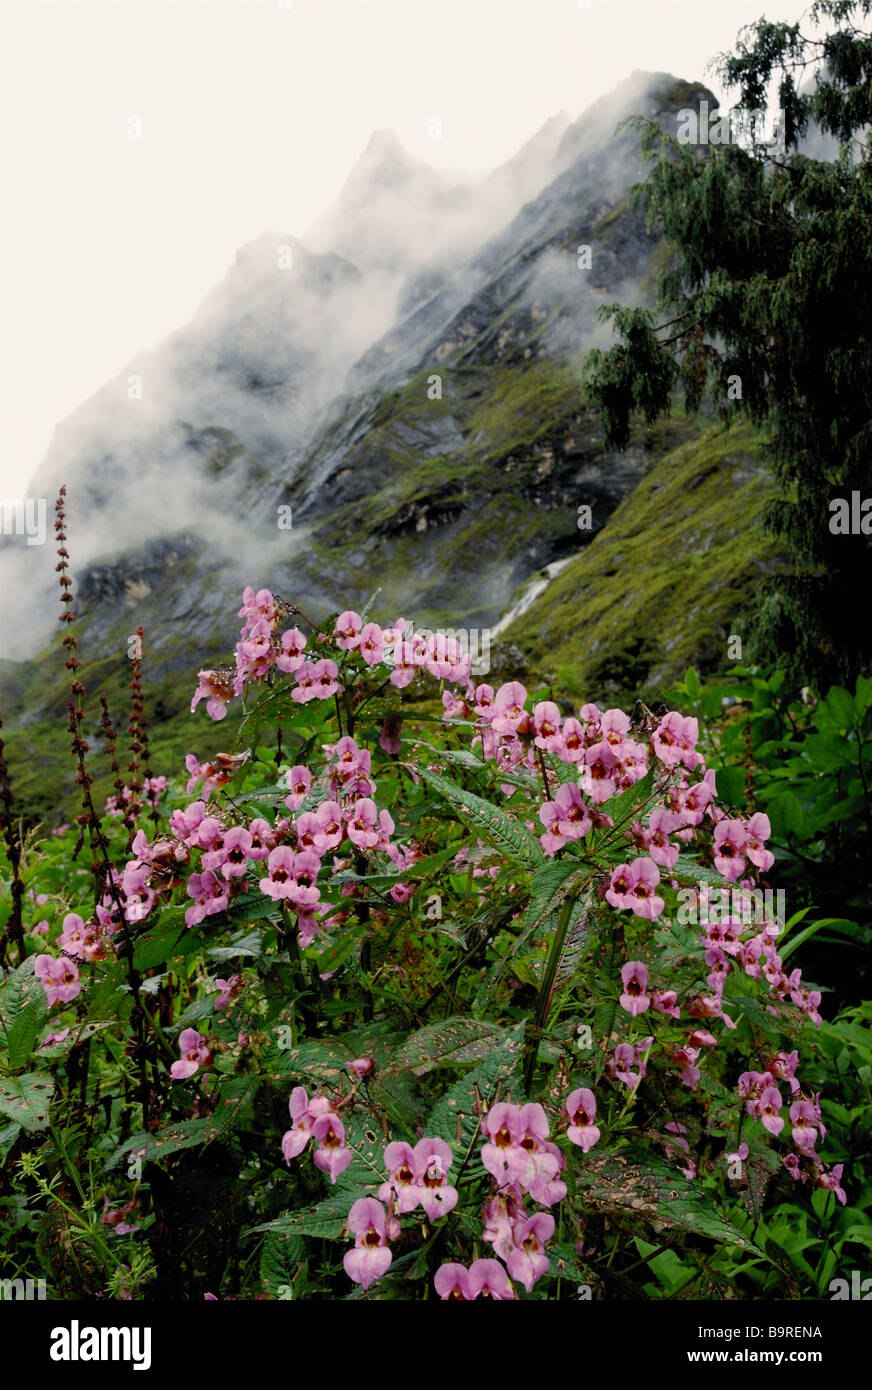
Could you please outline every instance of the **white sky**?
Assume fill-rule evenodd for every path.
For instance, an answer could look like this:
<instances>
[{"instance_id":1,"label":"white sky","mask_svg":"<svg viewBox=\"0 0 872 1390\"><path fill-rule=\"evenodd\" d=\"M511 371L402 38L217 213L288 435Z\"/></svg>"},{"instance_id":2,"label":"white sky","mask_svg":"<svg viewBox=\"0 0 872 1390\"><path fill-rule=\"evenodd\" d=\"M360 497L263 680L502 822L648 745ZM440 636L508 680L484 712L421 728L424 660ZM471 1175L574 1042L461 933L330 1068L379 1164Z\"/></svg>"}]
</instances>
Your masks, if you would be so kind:
<instances>
[{"instance_id":1,"label":"white sky","mask_svg":"<svg viewBox=\"0 0 872 1390\"><path fill-rule=\"evenodd\" d=\"M242 3L26 2L0 5L0 150L5 212L0 228L0 304L3 326L0 366L0 496L23 496L56 423L121 369L131 356L181 326L230 265L239 246L267 229L302 236L335 196L375 128L391 127L410 152L442 168L487 171L508 158L551 115L565 108L571 119L637 67L705 81L723 96L705 64L718 52L732 48L739 28L762 16L794 22L808 7L790 0L591 0L425 3L246 0ZM442 139L428 138L428 117L441 116ZM142 139L128 139L129 117L142 120Z\"/></svg>"}]
</instances>

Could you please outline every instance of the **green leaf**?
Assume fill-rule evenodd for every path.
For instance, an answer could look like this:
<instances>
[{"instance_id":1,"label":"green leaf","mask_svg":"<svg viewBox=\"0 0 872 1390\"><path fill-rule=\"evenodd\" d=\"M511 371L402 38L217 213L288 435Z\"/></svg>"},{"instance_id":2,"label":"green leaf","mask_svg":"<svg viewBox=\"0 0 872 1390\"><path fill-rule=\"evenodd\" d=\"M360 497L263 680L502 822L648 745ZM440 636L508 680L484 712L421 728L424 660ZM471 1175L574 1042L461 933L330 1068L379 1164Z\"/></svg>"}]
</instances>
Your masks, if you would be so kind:
<instances>
[{"instance_id":1,"label":"green leaf","mask_svg":"<svg viewBox=\"0 0 872 1390\"><path fill-rule=\"evenodd\" d=\"M726 766L716 768L716 781L718 800L731 807L737 807L743 804L745 793L745 775L742 767Z\"/></svg>"},{"instance_id":2,"label":"green leaf","mask_svg":"<svg viewBox=\"0 0 872 1390\"><path fill-rule=\"evenodd\" d=\"M795 935L784 945L779 947L779 953L783 961L789 958L795 950L822 929L826 929L830 932L850 938L860 934L861 930L858 924L847 919L837 918L823 918L811 923L800 932Z\"/></svg>"},{"instance_id":3,"label":"green leaf","mask_svg":"<svg viewBox=\"0 0 872 1390\"><path fill-rule=\"evenodd\" d=\"M49 1105L55 1084L51 1076L36 1072L0 1081L0 1111L29 1131L36 1131L46 1128L49 1122Z\"/></svg>"},{"instance_id":4,"label":"green leaf","mask_svg":"<svg viewBox=\"0 0 872 1390\"><path fill-rule=\"evenodd\" d=\"M592 1152L577 1160L576 1186L584 1208L590 1211L626 1215L639 1220L679 1227L730 1245L761 1253L736 1227L726 1220L708 1198L702 1188L686 1179L681 1173L640 1150L628 1149L618 1154L606 1152Z\"/></svg>"},{"instance_id":5,"label":"green leaf","mask_svg":"<svg viewBox=\"0 0 872 1390\"><path fill-rule=\"evenodd\" d=\"M254 892L245 892L232 902L227 914L231 922L235 924L241 921L245 923L262 920L266 918L278 921L282 918L280 909L274 901L259 891ZM218 918L218 922L224 919Z\"/></svg>"},{"instance_id":6,"label":"green leaf","mask_svg":"<svg viewBox=\"0 0 872 1390\"><path fill-rule=\"evenodd\" d=\"M327 1239L338 1239L342 1234L346 1226L350 1204L347 1196L341 1198L333 1197L314 1206L275 1219L252 1228L252 1233L271 1232L301 1236L307 1235Z\"/></svg>"},{"instance_id":7,"label":"green leaf","mask_svg":"<svg viewBox=\"0 0 872 1390\"><path fill-rule=\"evenodd\" d=\"M180 1122L152 1134L146 1131L141 1131L128 1138L113 1154L107 1164L107 1168L115 1166L123 1160L136 1156L156 1162L184 1149L197 1146L206 1146L237 1125L258 1088L261 1078L247 1076L229 1078L221 1083L220 1098L212 1115Z\"/></svg>"},{"instance_id":8,"label":"green leaf","mask_svg":"<svg viewBox=\"0 0 872 1390\"><path fill-rule=\"evenodd\" d=\"M272 1231L267 1233L261 1253L259 1273L266 1291L274 1297L287 1297L293 1286L293 1281L306 1254L306 1248L301 1236Z\"/></svg>"},{"instance_id":9,"label":"green leaf","mask_svg":"<svg viewBox=\"0 0 872 1390\"><path fill-rule=\"evenodd\" d=\"M422 1075L439 1066L455 1065L487 1057L504 1031L493 1025L471 1018L453 1017L427 1026L410 1035L389 1063L389 1071L410 1071L416 1075Z\"/></svg>"},{"instance_id":10,"label":"green leaf","mask_svg":"<svg viewBox=\"0 0 872 1390\"><path fill-rule=\"evenodd\" d=\"M156 926L138 938L134 945L133 963L136 969L143 971L160 964L166 963L204 947L206 943L201 931L196 928L189 929L184 926L183 915L180 925L179 912L169 911L164 913Z\"/></svg>"},{"instance_id":11,"label":"green leaf","mask_svg":"<svg viewBox=\"0 0 872 1390\"><path fill-rule=\"evenodd\" d=\"M256 930L248 933L237 933L226 945L209 948L208 955L212 960L221 961L231 960L237 957L257 957L262 953L263 937L260 931Z\"/></svg>"},{"instance_id":12,"label":"green leaf","mask_svg":"<svg viewBox=\"0 0 872 1390\"><path fill-rule=\"evenodd\" d=\"M684 682L686 688L692 699L697 699L701 692L701 684L698 675L693 667L689 667L685 673Z\"/></svg>"},{"instance_id":13,"label":"green leaf","mask_svg":"<svg viewBox=\"0 0 872 1390\"><path fill-rule=\"evenodd\" d=\"M502 1041L494 1045L489 1056L443 1095L434 1107L425 1127L426 1136L442 1137L451 1146L457 1162L461 1164L479 1132L480 1117L476 1112L476 1087L487 1109L495 1102L498 1086L502 1086L502 1096L511 1084L520 1087L520 1064L523 1052L525 1026L522 1022L503 1032ZM455 1174L460 1170L457 1165L453 1170ZM458 1121L460 1138L458 1144Z\"/></svg>"},{"instance_id":14,"label":"green leaf","mask_svg":"<svg viewBox=\"0 0 872 1390\"><path fill-rule=\"evenodd\" d=\"M833 686L829 691L824 702L825 710L838 729L847 730L853 727L855 723L856 715L854 700L847 690L840 686Z\"/></svg>"},{"instance_id":15,"label":"green leaf","mask_svg":"<svg viewBox=\"0 0 872 1390\"><path fill-rule=\"evenodd\" d=\"M801 834L804 820L803 808L797 796L791 790L780 790L767 804L767 813L769 817L773 836L776 840L786 841L791 834Z\"/></svg>"},{"instance_id":16,"label":"green leaf","mask_svg":"<svg viewBox=\"0 0 872 1390\"><path fill-rule=\"evenodd\" d=\"M21 1126L15 1122L11 1122L0 1129L0 1158L5 1162L11 1149L21 1133Z\"/></svg>"},{"instance_id":17,"label":"green leaf","mask_svg":"<svg viewBox=\"0 0 872 1390\"><path fill-rule=\"evenodd\" d=\"M523 824L489 802L459 787L449 779L424 767L416 767L417 773L455 806L459 813L473 824L485 839L511 859L532 869L543 862L545 857L540 845Z\"/></svg>"},{"instance_id":18,"label":"green leaf","mask_svg":"<svg viewBox=\"0 0 872 1390\"><path fill-rule=\"evenodd\" d=\"M30 956L13 971L9 971L0 990L0 1047L4 1038L21 1014L34 1004L42 1004L43 1016L45 1012L45 994L41 981L34 975L35 956Z\"/></svg>"},{"instance_id":19,"label":"green leaf","mask_svg":"<svg viewBox=\"0 0 872 1390\"><path fill-rule=\"evenodd\" d=\"M33 998L18 1015L8 1032L6 1043L9 1068L17 1069L25 1065L32 1053L36 1039L40 1033L45 1012L44 993L40 984L39 997Z\"/></svg>"}]
</instances>

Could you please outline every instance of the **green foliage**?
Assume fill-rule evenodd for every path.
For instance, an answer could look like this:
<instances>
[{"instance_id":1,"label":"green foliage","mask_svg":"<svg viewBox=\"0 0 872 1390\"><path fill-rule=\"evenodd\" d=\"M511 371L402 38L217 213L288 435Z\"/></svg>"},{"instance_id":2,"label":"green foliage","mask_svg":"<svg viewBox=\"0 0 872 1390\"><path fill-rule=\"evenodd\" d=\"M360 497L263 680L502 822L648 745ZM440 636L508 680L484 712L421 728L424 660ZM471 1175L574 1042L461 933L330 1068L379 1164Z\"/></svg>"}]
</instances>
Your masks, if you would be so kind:
<instances>
[{"instance_id":1,"label":"green foliage","mask_svg":"<svg viewBox=\"0 0 872 1390\"><path fill-rule=\"evenodd\" d=\"M869 668L872 641L865 626L856 622L855 597L868 589L870 544L867 534L844 534L831 525L833 498L872 497L868 385L872 364L868 327L872 303L872 187L868 128L871 36L851 19L870 15L870 5L818 0L810 12L831 24L819 44L803 37L799 25L760 23L751 27L737 52L720 63L724 82L741 90L737 114L766 110L769 79L775 79L784 116L785 155L779 160L756 137L719 146L683 144L653 121L636 120L651 170L636 194L645 202L649 226L660 226L676 254L659 278L659 325L647 310L605 306L600 313L613 322L620 342L607 352L591 352L584 374L590 401L601 408L607 444L626 445L631 414L641 409L648 420L668 412L679 381L692 412L708 390L725 420L741 412L761 429L780 493L767 510L766 525L789 549L796 571L773 582L761 612L757 641L787 654L793 672L825 685L849 682ZM843 143L838 157L830 161L814 160L799 151L801 137L814 123ZM817 82L798 89L810 63Z\"/></svg>"}]
</instances>

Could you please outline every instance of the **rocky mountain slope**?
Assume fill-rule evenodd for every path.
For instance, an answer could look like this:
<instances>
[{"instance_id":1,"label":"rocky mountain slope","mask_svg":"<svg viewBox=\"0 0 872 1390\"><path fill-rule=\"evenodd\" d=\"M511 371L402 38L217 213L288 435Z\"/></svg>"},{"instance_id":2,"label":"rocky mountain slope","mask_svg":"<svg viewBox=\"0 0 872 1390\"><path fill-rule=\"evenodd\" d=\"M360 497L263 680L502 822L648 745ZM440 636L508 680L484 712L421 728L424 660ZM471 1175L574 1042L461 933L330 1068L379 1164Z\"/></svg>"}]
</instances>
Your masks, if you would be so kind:
<instances>
[{"instance_id":1,"label":"rocky mountain slope","mask_svg":"<svg viewBox=\"0 0 872 1390\"><path fill-rule=\"evenodd\" d=\"M629 206L628 189L642 175L636 134L614 128L628 114L648 114L674 131L676 110L714 96L706 89L663 74L637 74L574 121L554 118L501 170L475 183L453 181L409 157L390 133L376 133L334 205L304 240L268 233L247 245L188 326L133 363L59 427L30 494L52 496L67 483L70 544L85 656L97 665L90 681L116 690L126 677L128 636L144 624L148 673L170 746L178 739L173 722L199 664L225 656L237 636L239 594L244 584L268 585L316 617L344 606L360 606L379 587L374 612L386 622L401 612L431 626L487 628L498 623L531 576L558 559L571 562L507 636L550 671L592 670L573 634L590 623L584 606L600 560L620 587L629 569L647 565L644 550L613 543L616 508L630 508L670 458L700 430L680 417L653 430L638 428L625 453L604 453L595 413L583 408L578 375L585 350L608 340L595 312L605 301L648 302L666 251ZM41 719L62 701L63 673L48 646L53 626L54 553L7 538L0 546L0 581L16 601L3 603L3 653L26 660L0 662L3 720L38 742ZM711 606L687 625L675 658L694 654ZM720 555L718 573L729 584L745 560L738 545ZM665 679L673 667L665 637L647 673ZM662 555L680 583L679 559L696 554L691 544ZM724 457L725 483L731 478L727 447L709 440L707 458ZM656 604L638 613L654 637L660 621ZM578 529L581 507L589 508L590 529Z\"/></svg>"}]
</instances>

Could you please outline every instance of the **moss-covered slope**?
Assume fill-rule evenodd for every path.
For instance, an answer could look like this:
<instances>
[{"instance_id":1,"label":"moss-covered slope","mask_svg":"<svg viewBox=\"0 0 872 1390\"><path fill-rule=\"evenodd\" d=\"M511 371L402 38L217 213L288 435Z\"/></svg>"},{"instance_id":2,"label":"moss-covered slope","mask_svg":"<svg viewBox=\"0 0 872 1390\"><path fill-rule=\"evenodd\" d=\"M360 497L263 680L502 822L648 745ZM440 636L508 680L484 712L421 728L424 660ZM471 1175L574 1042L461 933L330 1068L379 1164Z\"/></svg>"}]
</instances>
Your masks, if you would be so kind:
<instances>
[{"instance_id":1,"label":"moss-covered slope","mask_svg":"<svg viewBox=\"0 0 872 1390\"><path fill-rule=\"evenodd\" d=\"M784 554L759 530L760 515L774 488L747 426L718 427L656 460L601 533L551 583L505 634L506 643L518 647L529 669L540 674L563 694L584 699L616 699L646 695L656 699L691 662L704 674L726 670L736 660L727 649L730 636L744 638L761 582L785 562Z\"/></svg>"}]
</instances>

